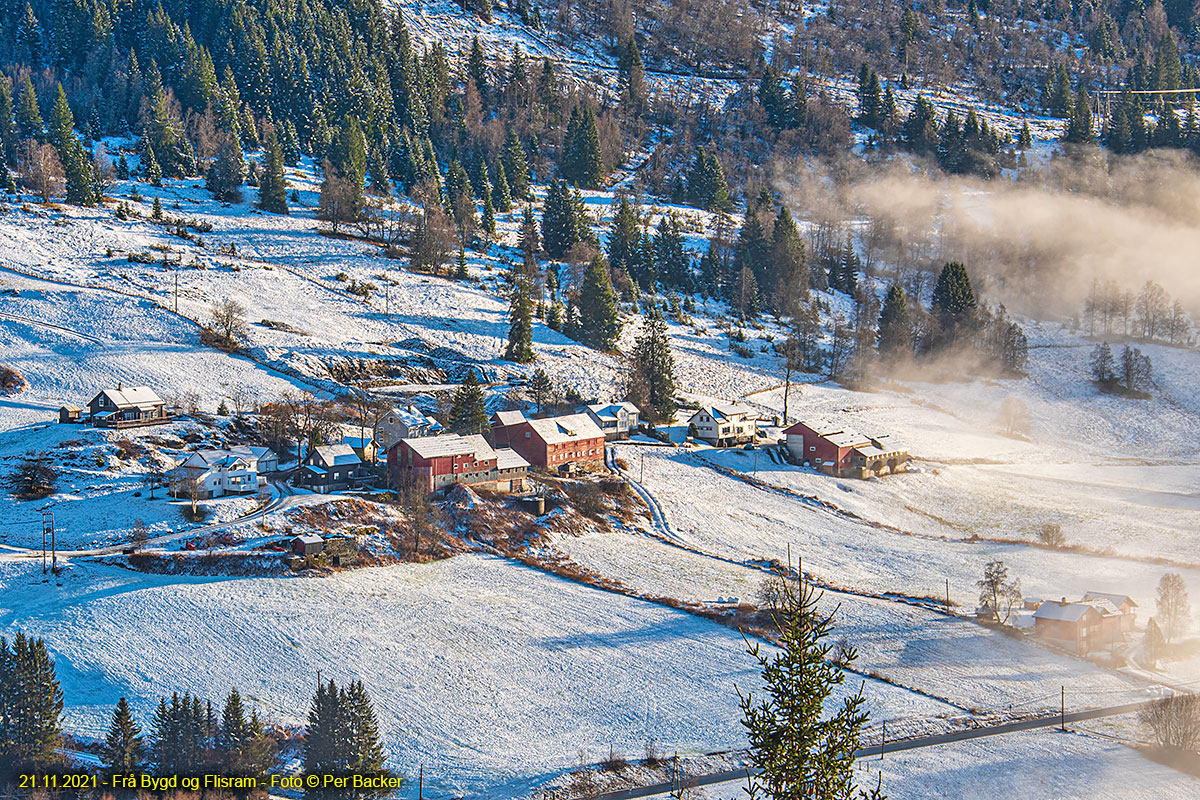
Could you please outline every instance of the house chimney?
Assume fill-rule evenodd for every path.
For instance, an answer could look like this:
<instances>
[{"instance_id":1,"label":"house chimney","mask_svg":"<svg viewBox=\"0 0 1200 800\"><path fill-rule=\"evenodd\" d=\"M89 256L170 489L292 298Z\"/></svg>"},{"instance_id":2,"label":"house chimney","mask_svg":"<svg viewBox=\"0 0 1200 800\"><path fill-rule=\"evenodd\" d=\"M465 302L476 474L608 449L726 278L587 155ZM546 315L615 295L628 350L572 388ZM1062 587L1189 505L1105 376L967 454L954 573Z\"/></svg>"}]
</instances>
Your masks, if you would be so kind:
<instances>
[{"instance_id":1,"label":"house chimney","mask_svg":"<svg viewBox=\"0 0 1200 800\"><path fill-rule=\"evenodd\" d=\"M122 391L122 384L120 381L118 382L117 391Z\"/></svg>"},{"instance_id":2,"label":"house chimney","mask_svg":"<svg viewBox=\"0 0 1200 800\"><path fill-rule=\"evenodd\" d=\"M1061 598L1061 604L1065 606L1067 603L1065 596Z\"/></svg>"}]
</instances>

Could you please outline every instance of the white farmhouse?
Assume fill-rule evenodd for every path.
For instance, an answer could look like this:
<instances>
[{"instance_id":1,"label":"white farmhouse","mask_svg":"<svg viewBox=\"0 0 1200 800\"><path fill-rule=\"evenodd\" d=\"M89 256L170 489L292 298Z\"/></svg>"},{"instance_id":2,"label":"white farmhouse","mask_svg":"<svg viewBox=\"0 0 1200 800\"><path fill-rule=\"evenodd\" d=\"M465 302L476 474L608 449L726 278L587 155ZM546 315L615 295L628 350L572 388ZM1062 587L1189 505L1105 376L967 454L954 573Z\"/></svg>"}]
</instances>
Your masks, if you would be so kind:
<instances>
[{"instance_id":1,"label":"white farmhouse","mask_svg":"<svg viewBox=\"0 0 1200 800\"><path fill-rule=\"evenodd\" d=\"M695 426L695 438L716 446L732 446L753 441L757 433L758 415L753 409L735 404L715 404L701 407L689 420L689 426Z\"/></svg>"},{"instance_id":2,"label":"white farmhouse","mask_svg":"<svg viewBox=\"0 0 1200 800\"><path fill-rule=\"evenodd\" d=\"M606 440L627 439L639 424L640 411L637 406L628 401L617 403L587 405L583 410L596 424L605 435Z\"/></svg>"},{"instance_id":3,"label":"white farmhouse","mask_svg":"<svg viewBox=\"0 0 1200 800\"><path fill-rule=\"evenodd\" d=\"M262 449L264 459L269 465L273 460L277 467L277 457L267 448L240 447L233 450L223 450L211 449L198 451L189 455L172 470L170 485L172 494L176 497L191 497L194 492L198 500L233 495L255 493L260 485L265 485L266 479L259 474L259 457L252 451Z\"/></svg>"}]
</instances>

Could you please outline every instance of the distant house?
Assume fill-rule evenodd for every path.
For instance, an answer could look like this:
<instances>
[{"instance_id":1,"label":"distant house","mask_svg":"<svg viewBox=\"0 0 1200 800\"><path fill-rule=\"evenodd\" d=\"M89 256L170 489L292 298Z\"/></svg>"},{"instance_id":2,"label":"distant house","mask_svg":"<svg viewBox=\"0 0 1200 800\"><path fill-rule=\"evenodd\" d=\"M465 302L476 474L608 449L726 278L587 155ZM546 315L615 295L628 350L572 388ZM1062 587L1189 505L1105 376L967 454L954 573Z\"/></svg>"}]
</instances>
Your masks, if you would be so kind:
<instances>
[{"instance_id":1,"label":"distant house","mask_svg":"<svg viewBox=\"0 0 1200 800\"><path fill-rule=\"evenodd\" d=\"M166 410L165 403L150 387L142 386L125 388L120 382L115 389L103 389L88 403L89 419L93 425L102 427L121 428L160 424L171 422L171 416Z\"/></svg>"},{"instance_id":2,"label":"distant house","mask_svg":"<svg viewBox=\"0 0 1200 800\"><path fill-rule=\"evenodd\" d=\"M1136 619L1137 603L1126 595L1089 591L1084 594L1082 601L1086 603L1093 603L1099 601L1106 601L1121 613L1120 628L1122 632L1132 632Z\"/></svg>"},{"instance_id":3,"label":"distant house","mask_svg":"<svg viewBox=\"0 0 1200 800\"><path fill-rule=\"evenodd\" d=\"M757 434L758 415L753 409L735 404L717 404L702 406L689 420L689 427L695 426L695 438L718 447L733 446L754 441Z\"/></svg>"},{"instance_id":4,"label":"distant house","mask_svg":"<svg viewBox=\"0 0 1200 800\"><path fill-rule=\"evenodd\" d=\"M325 541L321 536L315 535L301 535L293 538L290 543L292 552L297 555L304 556L309 556L319 554L324 549Z\"/></svg>"},{"instance_id":5,"label":"distant house","mask_svg":"<svg viewBox=\"0 0 1200 800\"><path fill-rule=\"evenodd\" d=\"M207 449L191 453L171 471L169 485L171 494L177 498L194 496L201 500L231 495L242 495L256 492L259 486L265 483L265 478L260 476L258 459L251 453L229 450Z\"/></svg>"},{"instance_id":6,"label":"distant house","mask_svg":"<svg viewBox=\"0 0 1200 800\"><path fill-rule=\"evenodd\" d=\"M369 475L360 458L349 445L342 443L311 448L295 478L296 485L321 493L358 487L369 479Z\"/></svg>"},{"instance_id":7,"label":"distant house","mask_svg":"<svg viewBox=\"0 0 1200 800\"><path fill-rule=\"evenodd\" d=\"M499 412L492 417L492 431L495 444L509 446L532 465L560 472L595 469L604 465L605 435L586 413L533 420L526 419L520 412Z\"/></svg>"},{"instance_id":8,"label":"distant house","mask_svg":"<svg viewBox=\"0 0 1200 800\"><path fill-rule=\"evenodd\" d=\"M617 403L587 405L583 410L604 433L606 440L627 439L639 424L640 411L637 406L628 401Z\"/></svg>"},{"instance_id":9,"label":"distant house","mask_svg":"<svg viewBox=\"0 0 1200 800\"><path fill-rule=\"evenodd\" d=\"M528 418L520 410L502 411L493 413L489 421L492 435L492 439L496 446L509 446L509 432L524 423L528 422Z\"/></svg>"},{"instance_id":10,"label":"distant house","mask_svg":"<svg viewBox=\"0 0 1200 800\"><path fill-rule=\"evenodd\" d=\"M403 485L410 482L429 492L440 492L455 484L462 484L506 492L519 492L525 489L529 463L510 448L493 449L482 435L443 434L438 436L403 439L388 450L388 472L392 485Z\"/></svg>"},{"instance_id":11,"label":"distant house","mask_svg":"<svg viewBox=\"0 0 1200 800\"><path fill-rule=\"evenodd\" d=\"M1034 613L1034 632L1038 637L1083 654L1103 649L1123 640L1121 612L1106 600L1069 602L1064 597L1060 600L1048 600L1043 602Z\"/></svg>"},{"instance_id":12,"label":"distant house","mask_svg":"<svg viewBox=\"0 0 1200 800\"><path fill-rule=\"evenodd\" d=\"M240 455L252 457L256 460L258 475L265 475L279 470L279 456L271 449L264 446L256 446L241 445L228 448L229 452Z\"/></svg>"},{"instance_id":13,"label":"distant house","mask_svg":"<svg viewBox=\"0 0 1200 800\"><path fill-rule=\"evenodd\" d=\"M344 435L342 441L342 443L350 446L355 453L366 464L373 464L376 460L378 453L378 447L374 439L369 436L365 437L352 435Z\"/></svg>"},{"instance_id":14,"label":"distant house","mask_svg":"<svg viewBox=\"0 0 1200 800\"><path fill-rule=\"evenodd\" d=\"M912 459L908 451L886 435L873 437L866 436L846 426L822 420L808 420L799 422L783 431L788 451L794 462L806 464L833 476L863 478L905 471Z\"/></svg>"},{"instance_id":15,"label":"distant house","mask_svg":"<svg viewBox=\"0 0 1200 800\"><path fill-rule=\"evenodd\" d=\"M443 426L436 420L424 414L414 405L395 407L381 414L375 423L372 437L379 450L387 451L402 439L438 435L444 431Z\"/></svg>"},{"instance_id":16,"label":"distant house","mask_svg":"<svg viewBox=\"0 0 1200 800\"><path fill-rule=\"evenodd\" d=\"M82 409L80 406L68 404L61 407L58 412L60 424L67 424L80 423L82 420Z\"/></svg>"}]
</instances>

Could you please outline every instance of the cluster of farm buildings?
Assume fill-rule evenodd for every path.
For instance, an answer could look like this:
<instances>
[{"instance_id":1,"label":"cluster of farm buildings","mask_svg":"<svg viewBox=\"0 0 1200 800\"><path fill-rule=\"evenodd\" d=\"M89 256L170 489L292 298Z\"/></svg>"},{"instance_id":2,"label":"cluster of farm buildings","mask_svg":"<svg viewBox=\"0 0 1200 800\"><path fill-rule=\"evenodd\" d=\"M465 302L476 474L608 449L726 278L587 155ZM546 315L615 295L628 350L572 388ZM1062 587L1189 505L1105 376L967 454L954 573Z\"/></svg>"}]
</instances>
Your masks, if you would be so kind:
<instances>
[{"instance_id":1,"label":"cluster of farm buildings","mask_svg":"<svg viewBox=\"0 0 1200 800\"><path fill-rule=\"evenodd\" d=\"M438 494L457 484L506 493L522 493L530 489L530 469L559 474L593 471L604 466L606 442L628 438L640 428L640 410L628 401L588 405L573 414L531 419L522 411L499 411L490 416L488 435L448 433L439 422L413 405L394 407L379 415L369 435L347 435L341 442L311 447L292 475L293 485L322 493L366 487L377 483L383 471L389 486L409 486ZM912 459L908 451L887 434L868 436L835 421L804 420L783 428L780 442L789 461L838 477L867 478L906 471ZM1115 646L1133 629L1137 604L1127 596L1090 591L1077 601L1025 599L1023 620L1037 637L1083 655ZM267 447L243 445L219 449L201 449L185 455L170 472L170 490L175 495L204 499L259 492L270 474L280 472L280 457ZM118 387L99 391L85 407L62 406L58 421L118 429L168 423L176 416L149 386ZM755 446L764 420L751 408L737 404L700 405L688 419L688 439L717 447ZM330 546L318 537L298 537L290 545L296 557L310 558ZM335 542L326 554L332 563L342 561ZM995 619L995 611L982 607L980 618Z\"/></svg>"},{"instance_id":2,"label":"cluster of farm buildings","mask_svg":"<svg viewBox=\"0 0 1200 800\"><path fill-rule=\"evenodd\" d=\"M629 438L640 426L640 410L630 401L588 404L572 414L530 419L522 411L500 411L492 414L487 438L480 432L471 435L449 434L439 422L412 405L395 407L378 416L370 436L345 436L342 441L310 448L292 478L294 485L321 493L366 487L381 478L376 462L384 462L387 484L419 487L437 493L456 483L515 494L527 490L530 468L561 474L603 467L606 441ZM803 420L783 430L785 450L791 461L837 476L871 477L905 470L912 457L887 435L869 437L831 422ZM202 499L255 492L266 483L266 475L279 469L279 457L266 447L239 447L201 450L188 455L172 472L172 486ZM176 418L163 399L148 386L118 387L99 391L85 407L67 405L59 409L59 421L113 428L127 428L168 423ZM765 419L746 405L717 403L699 406L688 420L688 439L718 447L754 446Z\"/></svg>"}]
</instances>

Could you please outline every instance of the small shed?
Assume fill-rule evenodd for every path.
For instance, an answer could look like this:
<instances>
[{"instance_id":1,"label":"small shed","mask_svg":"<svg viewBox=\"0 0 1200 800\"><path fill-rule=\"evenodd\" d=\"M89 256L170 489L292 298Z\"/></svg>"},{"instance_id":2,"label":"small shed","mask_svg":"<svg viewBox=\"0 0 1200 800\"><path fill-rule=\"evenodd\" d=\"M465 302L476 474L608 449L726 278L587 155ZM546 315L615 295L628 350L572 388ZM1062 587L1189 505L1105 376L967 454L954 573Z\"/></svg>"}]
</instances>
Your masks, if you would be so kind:
<instances>
[{"instance_id":1,"label":"small shed","mask_svg":"<svg viewBox=\"0 0 1200 800\"><path fill-rule=\"evenodd\" d=\"M76 424L82 422L82 407L75 405L64 405L58 410L59 418L59 423L64 424Z\"/></svg>"},{"instance_id":2,"label":"small shed","mask_svg":"<svg viewBox=\"0 0 1200 800\"><path fill-rule=\"evenodd\" d=\"M291 545L292 552L297 555L306 556L315 555L321 553L324 548L325 542L322 537L315 535L303 535L292 538Z\"/></svg>"}]
</instances>

